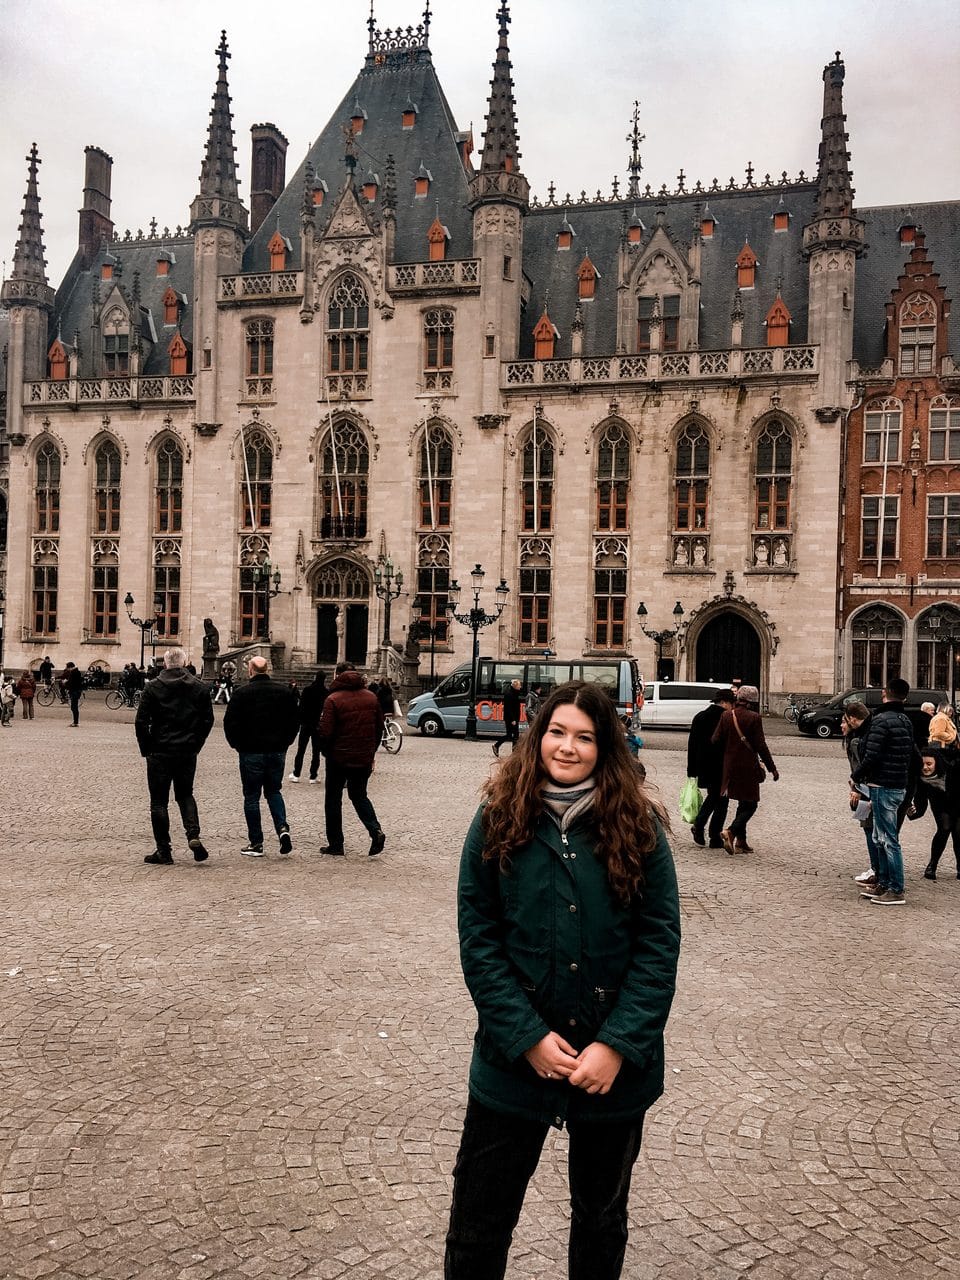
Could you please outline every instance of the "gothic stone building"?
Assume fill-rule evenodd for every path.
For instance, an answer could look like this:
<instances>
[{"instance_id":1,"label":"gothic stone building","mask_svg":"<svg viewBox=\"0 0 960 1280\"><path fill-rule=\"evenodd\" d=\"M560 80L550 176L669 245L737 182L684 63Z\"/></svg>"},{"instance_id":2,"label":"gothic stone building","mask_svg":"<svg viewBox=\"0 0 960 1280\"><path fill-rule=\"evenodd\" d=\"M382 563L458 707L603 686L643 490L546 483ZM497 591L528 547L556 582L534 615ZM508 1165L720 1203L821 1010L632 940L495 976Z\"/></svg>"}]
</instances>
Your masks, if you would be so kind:
<instances>
[{"instance_id":1,"label":"gothic stone building","mask_svg":"<svg viewBox=\"0 0 960 1280\"><path fill-rule=\"evenodd\" d=\"M480 157L453 118L429 54L429 7L419 28L371 33L365 65L288 183L283 134L272 124L253 125L250 212L239 198L224 36L198 192L186 228L120 236L112 223L110 156L88 146L77 255L56 291L45 277L35 150L31 153L19 243L2 298L7 314L7 661L123 665L140 637L124 612L156 618L156 634L198 651L205 617L219 628L222 654L268 644L287 669L347 659L383 669L397 642L410 644L411 605L421 606L421 663L428 647L440 673L470 655L470 632L446 618L447 585L477 565L509 586L508 606L482 646L493 654L636 654L648 678L657 664L677 677L757 682L774 705L788 691L824 691L859 670L855 634L864 595L899 587L907 562L872 564L867 497L859 510L841 474L879 402L908 404L918 377L945 453L918 500L947 532L930 570L939 585L958 569L954 403L935 377L948 366L945 289L955 277L956 206L929 212L942 276L913 287L890 210L854 210L842 100L844 68L839 56L826 67L817 174L690 186L643 188L636 114L628 179L608 196L532 199L522 168L504 2ZM933 366L926 372L871 366L885 318L889 340L929 320L917 292L936 310ZM840 556L843 520L863 523L863 553ZM376 591L401 571L401 595L386 603ZM897 485L910 485L911 457L898 455ZM863 472L864 494L879 492L875 467ZM640 625L672 633L657 647ZM838 569L848 577L838 617Z\"/></svg>"}]
</instances>

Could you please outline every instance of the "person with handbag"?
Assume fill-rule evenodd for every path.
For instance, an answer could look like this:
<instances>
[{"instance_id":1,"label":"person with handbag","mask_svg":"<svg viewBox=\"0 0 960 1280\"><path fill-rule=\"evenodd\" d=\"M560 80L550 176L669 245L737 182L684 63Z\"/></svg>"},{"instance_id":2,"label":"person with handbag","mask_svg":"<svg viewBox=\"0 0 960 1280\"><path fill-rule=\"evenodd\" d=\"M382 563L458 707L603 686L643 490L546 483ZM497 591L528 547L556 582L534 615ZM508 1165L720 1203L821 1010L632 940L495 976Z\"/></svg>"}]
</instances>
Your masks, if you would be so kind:
<instances>
[{"instance_id":1,"label":"person with handbag","mask_svg":"<svg viewBox=\"0 0 960 1280\"><path fill-rule=\"evenodd\" d=\"M738 802L735 816L729 827L721 832L723 846L729 854L754 852L747 840L747 824L759 807L760 787L766 776L764 766L774 781L779 781L779 774L765 740L759 708L759 690L756 686L743 685L737 690L735 706L724 712L711 740L723 748L721 795Z\"/></svg>"},{"instance_id":2,"label":"person with handbag","mask_svg":"<svg viewBox=\"0 0 960 1280\"><path fill-rule=\"evenodd\" d=\"M688 739L687 758L687 777L696 778L700 787L705 788L706 796L691 826L693 841L700 846L705 846L709 819L709 847L719 849L724 847L721 835L727 818L728 800L722 791L723 763L724 751L722 746L714 742L714 734L724 713L735 706L735 694L732 689L723 688L716 692L710 705L693 718Z\"/></svg>"}]
</instances>

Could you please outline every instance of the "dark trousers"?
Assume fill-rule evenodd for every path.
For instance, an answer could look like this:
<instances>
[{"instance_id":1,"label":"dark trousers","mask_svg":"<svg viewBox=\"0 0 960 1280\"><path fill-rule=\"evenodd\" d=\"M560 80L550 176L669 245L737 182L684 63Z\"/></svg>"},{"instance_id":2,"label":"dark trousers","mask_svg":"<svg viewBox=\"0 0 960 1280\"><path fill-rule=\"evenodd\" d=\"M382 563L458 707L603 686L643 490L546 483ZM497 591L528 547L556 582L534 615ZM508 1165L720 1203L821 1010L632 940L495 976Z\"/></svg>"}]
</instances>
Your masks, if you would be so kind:
<instances>
[{"instance_id":1,"label":"dark trousers","mask_svg":"<svg viewBox=\"0 0 960 1280\"><path fill-rule=\"evenodd\" d=\"M300 730L292 772L299 777L301 773L307 745L309 741L311 748L311 758L308 776L312 779L317 777L320 757L320 737L317 729L308 725L303 725Z\"/></svg>"},{"instance_id":2,"label":"dark trousers","mask_svg":"<svg viewBox=\"0 0 960 1280\"><path fill-rule=\"evenodd\" d=\"M960 877L960 814L949 809L940 797L931 795L930 808L936 822L936 830L931 842L930 853L930 865L935 871L949 840L952 845L957 864L957 872Z\"/></svg>"},{"instance_id":3,"label":"dark trousers","mask_svg":"<svg viewBox=\"0 0 960 1280\"><path fill-rule=\"evenodd\" d=\"M169 756L153 754L147 757L147 780L150 799L150 812L153 834L157 849L164 853L169 853L171 849L168 807L171 783L188 841L199 837L200 827L197 807L193 794L193 789L197 760L196 755Z\"/></svg>"},{"instance_id":4,"label":"dark trousers","mask_svg":"<svg viewBox=\"0 0 960 1280\"><path fill-rule=\"evenodd\" d=\"M286 752L269 753L239 753L239 766L243 790L245 819L251 844L263 844L263 833L260 804L261 791L266 800L277 834L288 827L285 806L281 791Z\"/></svg>"},{"instance_id":5,"label":"dark trousers","mask_svg":"<svg viewBox=\"0 0 960 1280\"><path fill-rule=\"evenodd\" d=\"M730 823L729 830L732 837L746 843L746 831L748 822L756 812L760 802L740 800L737 804L737 808L734 820Z\"/></svg>"},{"instance_id":6,"label":"dark trousers","mask_svg":"<svg viewBox=\"0 0 960 1280\"><path fill-rule=\"evenodd\" d=\"M72 690L68 692L69 703L72 715L72 723L76 726L79 722L79 714L80 692Z\"/></svg>"},{"instance_id":7,"label":"dark trousers","mask_svg":"<svg viewBox=\"0 0 960 1280\"><path fill-rule=\"evenodd\" d=\"M503 1280L514 1227L519 1218L527 1185L537 1165L549 1125L493 1111L472 1099L468 1103L462 1139L454 1170L454 1186L444 1265L444 1280ZM627 1206L632 1170L641 1147L642 1119L632 1124L570 1123L568 1170L572 1214L568 1250L569 1280L617 1280L621 1275L628 1234Z\"/></svg>"},{"instance_id":8,"label":"dark trousers","mask_svg":"<svg viewBox=\"0 0 960 1280\"><path fill-rule=\"evenodd\" d=\"M728 799L720 793L720 782L716 786L707 788L707 793L695 822L692 827L703 835L709 819L709 829L708 833L710 841L718 843L726 822L729 803Z\"/></svg>"},{"instance_id":9,"label":"dark trousers","mask_svg":"<svg viewBox=\"0 0 960 1280\"><path fill-rule=\"evenodd\" d=\"M342 813L342 803L344 787L358 817L372 837L380 831L380 825L374 808L367 795L367 783L372 771L371 766L357 767L347 767L333 763L328 759L325 766L325 823L327 843L330 848L343 850L344 844Z\"/></svg>"},{"instance_id":10,"label":"dark trousers","mask_svg":"<svg viewBox=\"0 0 960 1280\"><path fill-rule=\"evenodd\" d=\"M504 725L504 740L511 742L515 747L518 742L519 738L519 720L505 720Z\"/></svg>"}]
</instances>

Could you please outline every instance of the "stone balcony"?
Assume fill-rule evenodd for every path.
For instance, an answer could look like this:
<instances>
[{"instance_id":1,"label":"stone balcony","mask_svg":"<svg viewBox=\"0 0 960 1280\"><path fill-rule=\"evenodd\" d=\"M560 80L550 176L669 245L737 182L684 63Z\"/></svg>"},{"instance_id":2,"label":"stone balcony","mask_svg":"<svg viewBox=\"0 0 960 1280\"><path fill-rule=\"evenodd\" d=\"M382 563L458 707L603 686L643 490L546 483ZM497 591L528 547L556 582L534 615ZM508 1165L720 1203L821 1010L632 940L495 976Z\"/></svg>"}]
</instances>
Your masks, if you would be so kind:
<instances>
[{"instance_id":1,"label":"stone balcony","mask_svg":"<svg viewBox=\"0 0 960 1280\"><path fill-rule=\"evenodd\" d=\"M851 383L872 381L885 382L893 382L898 376L896 364L893 358L888 357L874 365L869 365L853 360L847 362L847 382ZM915 378L938 376L943 380L960 378L960 364L956 358L947 354L941 359L939 370L925 373L913 373L901 376Z\"/></svg>"},{"instance_id":2,"label":"stone balcony","mask_svg":"<svg viewBox=\"0 0 960 1280\"><path fill-rule=\"evenodd\" d=\"M219 302L232 303L283 299L296 300L303 295L303 271L275 271L239 275L221 276L219 282Z\"/></svg>"},{"instance_id":3,"label":"stone balcony","mask_svg":"<svg viewBox=\"0 0 960 1280\"><path fill-rule=\"evenodd\" d=\"M102 403L181 402L194 400L194 375L139 375L133 376L92 379L43 380L27 382L24 388L24 406L64 404L73 407L84 404Z\"/></svg>"},{"instance_id":4,"label":"stone balcony","mask_svg":"<svg viewBox=\"0 0 960 1280\"><path fill-rule=\"evenodd\" d=\"M390 293L399 296L415 294L430 296L441 296L448 293L479 292L481 276L480 261L476 259L395 264L388 267L387 289Z\"/></svg>"},{"instance_id":5,"label":"stone balcony","mask_svg":"<svg viewBox=\"0 0 960 1280\"><path fill-rule=\"evenodd\" d=\"M753 378L795 376L816 377L819 372L819 348L816 344L778 347L742 348L715 351L651 352L643 354L596 357L574 357L544 361L509 361L502 366L502 389L506 391L529 387L600 385L619 385L629 382L656 384L701 380L746 381Z\"/></svg>"}]
</instances>

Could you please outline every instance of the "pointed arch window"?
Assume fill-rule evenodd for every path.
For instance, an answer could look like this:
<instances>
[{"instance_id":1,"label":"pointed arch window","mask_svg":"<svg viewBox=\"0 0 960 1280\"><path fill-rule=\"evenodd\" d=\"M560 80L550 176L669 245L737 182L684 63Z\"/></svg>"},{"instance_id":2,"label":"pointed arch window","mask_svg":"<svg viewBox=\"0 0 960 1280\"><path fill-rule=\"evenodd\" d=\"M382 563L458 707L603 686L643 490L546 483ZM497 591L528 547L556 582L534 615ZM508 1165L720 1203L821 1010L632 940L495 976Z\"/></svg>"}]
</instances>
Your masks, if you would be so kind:
<instances>
[{"instance_id":1,"label":"pointed arch window","mask_svg":"<svg viewBox=\"0 0 960 1280\"><path fill-rule=\"evenodd\" d=\"M159 445L156 456L155 533L167 533L180 532L182 527L183 467L183 453L176 441L168 436Z\"/></svg>"},{"instance_id":2,"label":"pointed arch window","mask_svg":"<svg viewBox=\"0 0 960 1280\"><path fill-rule=\"evenodd\" d=\"M790 313L782 299L778 294L766 317L766 338L768 347L783 346L788 345L791 320Z\"/></svg>"},{"instance_id":3,"label":"pointed arch window","mask_svg":"<svg viewBox=\"0 0 960 1280\"><path fill-rule=\"evenodd\" d=\"M119 449L113 441L105 441L98 448L95 455L94 526L96 533L117 533L120 528L121 470L121 457Z\"/></svg>"},{"instance_id":4,"label":"pointed arch window","mask_svg":"<svg viewBox=\"0 0 960 1280\"><path fill-rule=\"evenodd\" d=\"M272 515L272 475L273 451L270 443L262 431L255 431L246 434L239 483L239 493L241 516L240 525L245 529L270 528Z\"/></svg>"},{"instance_id":5,"label":"pointed arch window","mask_svg":"<svg viewBox=\"0 0 960 1280\"><path fill-rule=\"evenodd\" d=\"M44 538L37 549L33 566L32 619L34 636L54 636L57 631L58 593L58 548L56 543Z\"/></svg>"},{"instance_id":6,"label":"pointed arch window","mask_svg":"<svg viewBox=\"0 0 960 1280\"><path fill-rule=\"evenodd\" d=\"M179 376L186 376L189 372L189 350L181 334L177 332L171 341L168 348L169 366L170 375L174 377Z\"/></svg>"},{"instance_id":7,"label":"pointed arch window","mask_svg":"<svg viewBox=\"0 0 960 1280\"><path fill-rule=\"evenodd\" d=\"M767 423L757 439L755 450L755 524L756 530L790 530L792 513L791 507L793 444L791 433L785 423L777 418Z\"/></svg>"},{"instance_id":8,"label":"pointed arch window","mask_svg":"<svg viewBox=\"0 0 960 1280\"><path fill-rule=\"evenodd\" d=\"M419 528L428 530L449 529L451 525L451 511L453 456L453 445L448 431L438 423L431 423L422 435L419 452L418 494L419 498Z\"/></svg>"},{"instance_id":9,"label":"pointed arch window","mask_svg":"<svg viewBox=\"0 0 960 1280\"><path fill-rule=\"evenodd\" d=\"M923 688L934 688L954 691L958 686L960 650L951 636L956 637L960 632L960 611L952 605L936 605L918 618L916 650L917 664L917 686ZM954 671L950 671L951 661L954 665Z\"/></svg>"},{"instance_id":10,"label":"pointed arch window","mask_svg":"<svg viewBox=\"0 0 960 1280\"><path fill-rule=\"evenodd\" d=\"M937 308L934 300L929 295L918 293L905 300L900 309L900 357L900 374L924 374L933 372L936 339Z\"/></svg>"},{"instance_id":11,"label":"pointed arch window","mask_svg":"<svg viewBox=\"0 0 960 1280\"><path fill-rule=\"evenodd\" d=\"M677 440L675 452L675 499L674 526L677 531L704 530L709 528L710 456L710 444L706 431L701 424L694 422L687 425Z\"/></svg>"},{"instance_id":12,"label":"pointed arch window","mask_svg":"<svg viewBox=\"0 0 960 1280\"><path fill-rule=\"evenodd\" d=\"M619 531L628 529L628 515L630 468L630 436L624 425L614 421L606 427L600 437L597 445L596 516L596 530L601 531Z\"/></svg>"},{"instance_id":13,"label":"pointed arch window","mask_svg":"<svg viewBox=\"0 0 960 1280\"><path fill-rule=\"evenodd\" d=\"M269 395L272 390L272 379L274 364L274 321L268 318L258 318L246 322L244 326L245 347L246 353L245 367L247 396Z\"/></svg>"},{"instance_id":14,"label":"pointed arch window","mask_svg":"<svg viewBox=\"0 0 960 1280\"><path fill-rule=\"evenodd\" d=\"M737 287L742 290L755 288L758 259L750 245L746 243L736 259L737 275Z\"/></svg>"},{"instance_id":15,"label":"pointed arch window","mask_svg":"<svg viewBox=\"0 0 960 1280\"><path fill-rule=\"evenodd\" d=\"M554 446L547 432L535 423L523 447L521 468L522 478L522 519L521 526L524 532L538 533L552 530L553 489L554 485Z\"/></svg>"},{"instance_id":16,"label":"pointed arch window","mask_svg":"<svg viewBox=\"0 0 960 1280\"><path fill-rule=\"evenodd\" d=\"M164 325L176 325L179 317L180 301L180 297L172 287L168 287L164 293L162 298L163 314L163 321Z\"/></svg>"},{"instance_id":17,"label":"pointed arch window","mask_svg":"<svg viewBox=\"0 0 960 1280\"><path fill-rule=\"evenodd\" d=\"M117 543L109 538L94 544L92 575L92 603L91 632L95 637L111 638L116 636L118 631L119 569Z\"/></svg>"},{"instance_id":18,"label":"pointed arch window","mask_svg":"<svg viewBox=\"0 0 960 1280\"><path fill-rule=\"evenodd\" d=\"M328 372L333 373L355 373L368 371L369 347L369 305L367 293L359 278L352 273L346 273L340 277L331 294L328 309Z\"/></svg>"},{"instance_id":19,"label":"pointed arch window","mask_svg":"<svg viewBox=\"0 0 960 1280\"><path fill-rule=\"evenodd\" d=\"M48 439L37 450L35 465L35 533L50 534L59 532L60 514L60 491L61 459L60 452L52 441Z\"/></svg>"},{"instance_id":20,"label":"pointed arch window","mask_svg":"<svg viewBox=\"0 0 960 1280\"><path fill-rule=\"evenodd\" d=\"M856 616L852 623L852 683L859 687L882 687L901 674L903 622L890 608L878 605L868 608Z\"/></svg>"},{"instance_id":21,"label":"pointed arch window","mask_svg":"<svg viewBox=\"0 0 960 1280\"><path fill-rule=\"evenodd\" d=\"M363 431L349 419L341 419L325 437L320 454L320 537L326 539L364 539L367 534L367 516L369 461L369 447Z\"/></svg>"},{"instance_id":22,"label":"pointed arch window","mask_svg":"<svg viewBox=\"0 0 960 1280\"><path fill-rule=\"evenodd\" d=\"M605 539L595 548L594 573L594 611L593 644L596 649L624 649L626 642L627 570L626 544L621 539Z\"/></svg>"},{"instance_id":23,"label":"pointed arch window","mask_svg":"<svg viewBox=\"0 0 960 1280\"><path fill-rule=\"evenodd\" d=\"M451 309L431 309L424 314L424 372L429 373L452 372L453 364L454 325L455 316Z\"/></svg>"},{"instance_id":24,"label":"pointed arch window","mask_svg":"<svg viewBox=\"0 0 960 1280\"><path fill-rule=\"evenodd\" d=\"M159 635L168 641L180 633L181 550L179 539L162 539L157 542L154 551L154 603L157 620L156 630Z\"/></svg>"},{"instance_id":25,"label":"pointed arch window","mask_svg":"<svg viewBox=\"0 0 960 1280\"><path fill-rule=\"evenodd\" d=\"M104 373L106 377L128 376L130 367L130 326L128 316L119 308L114 308L107 317L102 328L102 344Z\"/></svg>"}]
</instances>

